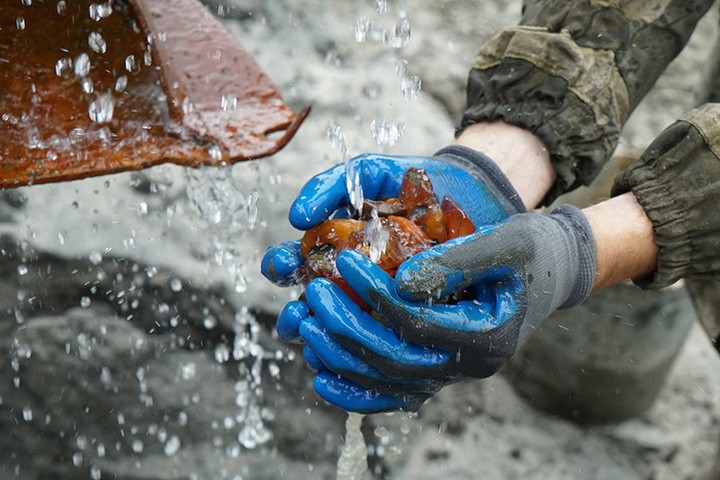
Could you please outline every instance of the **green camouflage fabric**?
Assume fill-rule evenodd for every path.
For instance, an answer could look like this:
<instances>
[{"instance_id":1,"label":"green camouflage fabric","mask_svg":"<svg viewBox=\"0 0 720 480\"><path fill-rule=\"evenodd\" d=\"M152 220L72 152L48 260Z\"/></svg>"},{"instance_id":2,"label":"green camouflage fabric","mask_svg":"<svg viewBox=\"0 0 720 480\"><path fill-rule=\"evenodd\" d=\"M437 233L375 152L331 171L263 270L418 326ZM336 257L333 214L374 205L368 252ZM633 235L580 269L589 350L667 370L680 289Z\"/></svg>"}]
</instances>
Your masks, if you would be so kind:
<instances>
[{"instance_id":1,"label":"green camouflage fabric","mask_svg":"<svg viewBox=\"0 0 720 480\"><path fill-rule=\"evenodd\" d=\"M661 288L685 278L701 321L717 347L720 334L720 232L720 216L718 210L720 203L720 103L709 103L690 112L661 133L640 158L618 176L611 194L616 195L629 191L633 192L653 224L655 240L660 249L657 270L646 278L636 279L636 283L645 288Z\"/></svg>"},{"instance_id":2,"label":"green camouflage fabric","mask_svg":"<svg viewBox=\"0 0 720 480\"><path fill-rule=\"evenodd\" d=\"M524 0L521 25L503 29L481 48L469 76L468 87L468 105L459 130L477 122L501 119L532 131L546 143L559 178L545 200L547 204L560 194L592 181L616 148L621 129L629 115L671 61L684 47L697 23L713 4L713 0Z\"/></svg>"}]
</instances>

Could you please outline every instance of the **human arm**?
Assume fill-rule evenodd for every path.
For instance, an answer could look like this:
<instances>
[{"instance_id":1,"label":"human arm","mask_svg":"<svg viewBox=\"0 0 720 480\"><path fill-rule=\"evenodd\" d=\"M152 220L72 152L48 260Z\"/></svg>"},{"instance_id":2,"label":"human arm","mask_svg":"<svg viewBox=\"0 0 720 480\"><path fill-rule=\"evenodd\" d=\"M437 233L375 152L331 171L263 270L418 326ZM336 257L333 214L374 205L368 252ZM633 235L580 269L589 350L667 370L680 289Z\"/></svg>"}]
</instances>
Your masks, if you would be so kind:
<instances>
[{"instance_id":1,"label":"human arm","mask_svg":"<svg viewBox=\"0 0 720 480\"><path fill-rule=\"evenodd\" d=\"M493 122L481 122L469 126L458 136L456 143L481 152L493 159L499 168L506 176L515 189L522 200L527 210L531 210L538 206L543 198L554 183L557 176L551 163L548 150L538 137L526 129L497 120Z\"/></svg>"},{"instance_id":2,"label":"human arm","mask_svg":"<svg viewBox=\"0 0 720 480\"><path fill-rule=\"evenodd\" d=\"M629 193L582 211L566 207L550 215L520 214L493 230L462 239L443 251L428 252L414 257L401 267L396 280L384 275L364 257L349 252L340 256L338 266L348 282L391 328L386 329L372 316L357 309L329 282L317 281L308 286L307 299L313 313L299 323L298 334L305 341L311 363L318 372L314 388L323 398L343 408L367 413L399 408L414 409L442 386L467 378L481 378L494 374L554 309L579 304L593 288L619 277L614 265L623 263L627 275L645 275L655 267L647 263L654 257L652 229L636 228L637 217L642 211ZM470 300L444 306L439 299L459 287L473 293ZM651 247L644 253L624 248L630 240ZM593 243L608 254L597 256L597 267L593 268ZM436 303L425 303L426 290L436 292ZM427 349L422 359L410 353L421 346ZM623 258L613 257L624 250L628 254Z\"/></svg>"},{"instance_id":3,"label":"human arm","mask_svg":"<svg viewBox=\"0 0 720 480\"><path fill-rule=\"evenodd\" d=\"M712 4L712 0L669 0L661 2L606 2L579 0L560 2L549 0L525 0L521 25L504 29L481 48L468 80L468 106L462 121L461 131L474 123L501 120L522 127L538 136L547 147L558 177L545 199L547 203L561 193L591 182L616 147L620 131L627 118L667 65L683 48L697 22Z\"/></svg>"},{"instance_id":4,"label":"human arm","mask_svg":"<svg viewBox=\"0 0 720 480\"><path fill-rule=\"evenodd\" d=\"M620 175L614 188L614 197L582 211L588 223L577 222L568 229L577 238L578 229L591 232L596 259L592 289L597 289L630 279L647 288L661 288L681 278L720 278L720 216L717 212L720 197L720 105L707 105L691 113L662 133L637 162ZM568 285L577 285L577 281L545 282L532 292L531 276L539 279L538 272L557 278L581 278L578 262L557 260L576 256L569 250L564 250L540 270L537 262L525 262L511 239L527 236L563 238L544 228L545 221L514 229L513 235L500 235L501 227L467 242L463 252L453 252L448 256L429 251L413 258L398 271L395 295L388 294L378 307L391 324L400 324L401 337L415 344L432 346L456 359L474 355L491 344L494 355L482 354L469 376L481 376L492 371L482 371L482 358L490 367L504 349L506 359L522 341L522 330L530 331L571 294ZM402 315L414 311L419 324L437 325L434 305L412 303L430 290L466 288L468 278L481 281L483 274L473 273L473 265L491 263L506 260L512 271L524 271L528 289L516 288L509 296L515 300L545 298L525 310L532 315L506 318L500 325L520 324L517 337L488 335L485 342L467 334L458 337L457 329L449 324L428 336L413 334L413 321L403 320ZM464 375L443 374L439 367L432 371L404 366L400 368L377 359L383 357L379 343L365 343L363 351L354 349L352 341L339 344L349 353L373 368L383 368L392 381L369 388L362 387L362 377L333 376L322 362L316 390L329 401L372 412L375 407L374 398L381 398L386 406L393 399L397 408L415 408L419 401L417 395L404 403L405 394L398 385L402 379L433 379L438 386L438 374L448 383ZM552 256L553 245L573 244L577 242L551 240L535 250ZM322 312L319 317L328 332L336 332L333 316ZM502 279L489 288L499 300L507 290ZM370 266L355 262L355 266L344 273L349 279ZM718 324L705 324L707 332L718 332ZM367 290L369 283L357 282L354 287ZM354 325L374 322L369 316ZM450 348L447 339L462 339ZM367 298L383 296L375 292ZM453 370L444 364L445 371Z\"/></svg>"}]
</instances>

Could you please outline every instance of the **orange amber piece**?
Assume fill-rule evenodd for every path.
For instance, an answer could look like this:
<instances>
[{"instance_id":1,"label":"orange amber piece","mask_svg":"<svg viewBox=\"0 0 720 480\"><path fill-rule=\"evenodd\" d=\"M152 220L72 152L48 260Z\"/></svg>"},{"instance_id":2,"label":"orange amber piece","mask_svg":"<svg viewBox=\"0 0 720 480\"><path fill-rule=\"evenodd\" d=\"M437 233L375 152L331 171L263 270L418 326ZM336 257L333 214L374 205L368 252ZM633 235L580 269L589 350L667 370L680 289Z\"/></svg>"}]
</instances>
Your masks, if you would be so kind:
<instances>
[{"instance_id":1,"label":"orange amber piece","mask_svg":"<svg viewBox=\"0 0 720 480\"><path fill-rule=\"evenodd\" d=\"M332 245L339 251L349 248L356 248L362 244L364 234L365 222L360 220L348 219L330 219L306 231L301 242L300 249L303 256L307 255L311 249L325 245Z\"/></svg>"},{"instance_id":2,"label":"orange amber piece","mask_svg":"<svg viewBox=\"0 0 720 480\"><path fill-rule=\"evenodd\" d=\"M424 170L411 166L403 177L400 193L400 199L407 209L409 218L422 227L430 239L438 243L446 241L447 235L444 216L430 180Z\"/></svg>"},{"instance_id":3,"label":"orange amber piece","mask_svg":"<svg viewBox=\"0 0 720 480\"><path fill-rule=\"evenodd\" d=\"M419 225L404 217L394 216L390 216L386 219L380 219L389 232L389 237L384 254L380 258L378 265L391 275L394 276L399 266L406 260L412 256L430 247L434 244Z\"/></svg>"},{"instance_id":4,"label":"orange amber piece","mask_svg":"<svg viewBox=\"0 0 720 480\"><path fill-rule=\"evenodd\" d=\"M388 235L384 250L377 261L378 266L393 276L404 261L438 243L475 232L475 226L458 205L449 197L445 196L441 205L438 201L429 178L422 169L410 168L404 176L399 197L381 200L366 200L363 209L363 218L369 220L375 211L378 220ZM365 235L367 222L363 220L341 219L328 220L306 232L301 242L300 249L305 261L306 281L319 277L326 277L338 285L350 298L367 311L372 310L350 287L340 275L335 265L338 252L350 248L370 257L370 246Z\"/></svg>"},{"instance_id":5,"label":"orange amber piece","mask_svg":"<svg viewBox=\"0 0 720 480\"><path fill-rule=\"evenodd\" d=\"M401 186L399 197L400 201L404 204L408 212L412 213L418 207L422 208L438 203L437 197L434 193L432 184L429 178L423 169L412 167L407 170L404 176Z\"/></svg>"},{"instance_id":6,"label":"orange amber piece","mask_svg":"<svg viewBox=\"0 0 720 480\"><path fill-rule=\"evenodd\" d=\"M310 279L319 276L329 277L336 275L335 260L337 253L348 248L355 249L361 248L363 244L365 223L364 221L349 219L333 219L326 221L307 231L301 240L300 249L302 255L305 259Z\"/></svg>"},{"instance_id":7,"label":"orange amber piece","mask_svg":"<svg viewBox=\"0 0 720 480\"><path fill-rule=\"evenodd\" d=\"M443 199L441 208L444 215L447 229L447 238L448 240L473 233L476 229L476 227L466 214L457 204L453 199L446 195Z\"/></svg>"}]
</instances>

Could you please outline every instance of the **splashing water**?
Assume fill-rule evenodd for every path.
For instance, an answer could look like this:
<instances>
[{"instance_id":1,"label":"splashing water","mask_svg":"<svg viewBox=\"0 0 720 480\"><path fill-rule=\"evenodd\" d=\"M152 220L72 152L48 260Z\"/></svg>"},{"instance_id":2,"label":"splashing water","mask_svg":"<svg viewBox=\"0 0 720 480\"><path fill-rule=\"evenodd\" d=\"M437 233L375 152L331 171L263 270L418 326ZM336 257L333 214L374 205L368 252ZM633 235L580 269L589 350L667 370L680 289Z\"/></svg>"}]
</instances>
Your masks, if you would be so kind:
<instances>
[{"instance_id":1,"label":"splashing water","mask_svg":"<svg viewBox=\"0 0 720 480\"><path fill-rule=\"evenodd\" d=\"M364 415L353 413L349 413L345 425L346 432L343 447L337 463L337 480L361 480L364 473L367 469L367 446L361 428L362 422Z\"/></svg>"},{"instance_id":2,"label":"splashing water","mask_svg":"<svg viewBox=\"0 0 720 480\"><path fill-rule=\"evenodd\" d=\"M405 47L409 44L411 35L411 28L409 20L406 18L402 18L399 23L395 25L393 29L386 30L383 35L383 41L386 47L397 49Z\"/></svg>"},{"instance_id":3,"label":"splashing water","mask_svg":"<svg viewBox=\"0 0 720 480\"><path fill-rule=\"evenodd\" d=\"M112 120L114 113L115 101L110 93L105 93L100 95L89 104L88 111L89 118L94 122L99 123L106 123Z\"/></svg>"},{"instance_id":4,"label":"splashing water","mask_svg":"<svg viewBox=\"0 0 720 480\"><path fill-rule=\"evenodd\" d=\"M208 230L212 251L212 259L215 264L226 267L237 293L245 293L248 287L247 278L247 266L253 259L253 254L242 251L239 238L255 230L258 218L259 185L253 186L250 192L243 191L233 174L233 167L222 167L195 170L191 169L186 170L186 176L188 181L187 194L191 208L197 214L201 227Z\"/></svg>"},{"instance_id":5,"label":"splashing water","mask_svg":"<svg viewBox=\"0 0 720 480\"><path fill-rule=\"evenodd\" d=\"M382 223L379 217L377 210L373 209L371 218L366 224L364 233L366 241L369 246L369 254L372 261L377 264L384 253L385 253L390 236L389 230Z\"/></svg>"},{"instance_id":6,"label":"splashing water","mask_svg":"<svg viewBox=\"0 0 720 480\"><path fill-rule=\"evenodd\" d=\"M351 205L355 212L362 212L364 200L364 196L361 183L360 173L356 168L356 163L352 161L348 153L349 149L345 135L341 127L336 124L332 124L327 131L327 137L332 147L336 148L340 152L341 160L345 164L346 176L346 186Z\"/></svg>"},{"instance_id":7,"label":"splashing water","mask_svg":"<svg viewBox=\"0 0 720 480\"><path fill-rule=\"evenodd\" d=\"M397 124L384 119L380 120L373 120L370 125L371 132L376 144L380 147L392 147L397 143L404 133L404 124L401 123Z\"/></svg>"},{"instance_id":8,"label":"splashing water","mask_svg":"<svg viewBox=\"0 0 720 480\"><path fill-rule=\"evenodd\" d=\"M105 40L100 33L96 32L91 32L88 36L88 44L93 51L99 54L104 54L107 50L107 44Z\"/></svg>"}]
</instances>

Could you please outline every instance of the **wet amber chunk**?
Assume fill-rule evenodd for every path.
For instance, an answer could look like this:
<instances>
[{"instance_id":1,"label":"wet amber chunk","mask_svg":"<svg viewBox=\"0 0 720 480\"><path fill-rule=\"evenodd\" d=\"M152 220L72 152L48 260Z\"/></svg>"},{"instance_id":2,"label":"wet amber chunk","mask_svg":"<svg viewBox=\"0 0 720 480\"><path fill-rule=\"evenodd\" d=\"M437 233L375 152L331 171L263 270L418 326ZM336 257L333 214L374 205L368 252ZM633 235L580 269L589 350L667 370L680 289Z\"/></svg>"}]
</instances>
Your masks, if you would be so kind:
<instances>
[{"instance_id":1,"label":"wet amber chunk","mask_svg":"<svg viewBox=\"0 0 720 480\"><path fill-rule=\"evenodd\" d=\"M447 230L447 238L448 240L462 236L468 235L474 232L476 228L465 212L460 208L454 200L448 196L444 196L441 207L445 219Z\"/></svg>"},{"instance_id":2,"label":"wet amber chunk","mask_svg":"<svg viewBox=\"0 0 720 480\"><path fill-rule=\"evenodd\" d=\"M382 269L394 276L398 268L405 260L434 245L459 236L474 233L475 226L460 207L450 197L445 196L441 205L438 201L429 178L422 169L410 168L404 176L399 197L373 201L366 200L360 219L330 219L307 231L301 241L300 249L305 261L305 282L317 277L326 277L338 284L349 296L365 309L369 309L342 278L334 265L339 252L349 248L357 250L372 258L371 252L373 248L381 250L376 262ZM369 233L371 221L384 232L382 245L371 245L372 237Z\"/></svg>"}]
</instances>

